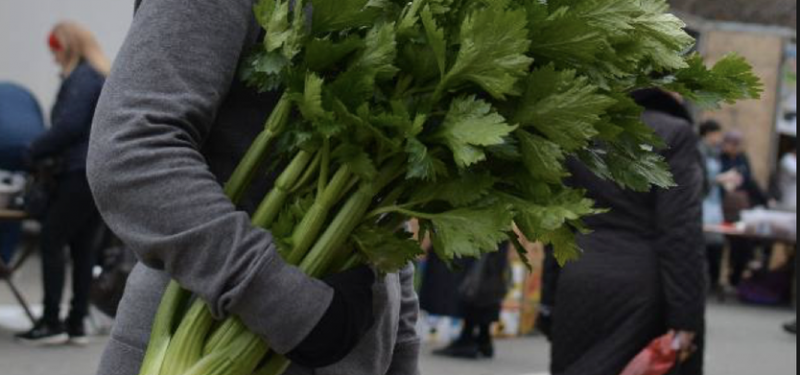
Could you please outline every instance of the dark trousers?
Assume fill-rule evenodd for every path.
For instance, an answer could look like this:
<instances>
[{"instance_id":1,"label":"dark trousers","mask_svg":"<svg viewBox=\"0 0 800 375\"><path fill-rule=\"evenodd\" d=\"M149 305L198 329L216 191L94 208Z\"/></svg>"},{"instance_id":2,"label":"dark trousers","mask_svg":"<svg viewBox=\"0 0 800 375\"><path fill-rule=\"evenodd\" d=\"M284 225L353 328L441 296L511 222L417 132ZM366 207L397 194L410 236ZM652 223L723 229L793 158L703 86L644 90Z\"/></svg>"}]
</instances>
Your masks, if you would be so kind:
<instances>
[{"instance_id":1,"label":"dark trousers","mask_svg":"<svg viewBox=\"0 0 800 375\"><path fill-rule=\"evenodd\" d=\"M753 240L738 238L730 239L730 246L731 256L730 254L731 267L730 284L733 286L739 286L742 280L750 262L754 259L756 245Z\"/></svg>"},{"instance_id":2,"label":"dark trousers","mask_svg":"<svg viewBox=\"0 0 800 375\"><path fill-rule=\"evenodd\" d=\"M100 221L100 217L91 194L84 171L64 175L59 178L57 187L44 221L41 241L44 288L44 321L56 325L60 319L60 306L63 296L67 267L66 250L69 246L72 263L72 276L73 296L68 324L80 325L88 313L90 292L96 256L95 240Z\"/></svg>"},{"instance_id":3,"label":"dark trousers","mask_svg":"<svg viewBox=\"0 0 800 375\"><path fill-rule=\"evenodd\" d=\"M710 286L713 288L719 287L721 281L722 265L723 256L725 247L724 244L709 244L707 247L707 257L710 280Z\"/></svg>"},{"instance_id":4,"label":"dark trousers","mask_svg":"<svg viewBox=\"0 0 800 375\"><path fill-rule=\"evenodd\" d=\"M7 223L5 224L0 224L0 258L7 264L9 264L18 245L21 234L21 225L17 223Z\"/></svg>"}]
</instances>

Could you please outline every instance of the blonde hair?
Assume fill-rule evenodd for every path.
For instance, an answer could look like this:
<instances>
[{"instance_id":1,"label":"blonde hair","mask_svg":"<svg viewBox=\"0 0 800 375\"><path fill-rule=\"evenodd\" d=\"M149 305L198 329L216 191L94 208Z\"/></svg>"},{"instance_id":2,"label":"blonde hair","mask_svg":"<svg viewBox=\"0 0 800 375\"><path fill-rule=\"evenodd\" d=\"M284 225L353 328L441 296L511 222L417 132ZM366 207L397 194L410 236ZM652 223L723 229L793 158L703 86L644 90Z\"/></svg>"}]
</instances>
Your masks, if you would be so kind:
<instances>
[{"instance_id":1,"label":"blonde hair","mask_svg":"<svg viewBox=\"0 0 800 375\"><path fill-rule=\"evenodd\" d=\"M64 67L63 74L68 76L78 65L82 59L87 61L92 67L104 76L108 76L111 69L111 61L107 58L98 42L94 36L89 30L78 24L73 22L61 22L54 27L51 33L55 36L62 45L67 57L67 61Z\"/></svg>"}]
</instances>

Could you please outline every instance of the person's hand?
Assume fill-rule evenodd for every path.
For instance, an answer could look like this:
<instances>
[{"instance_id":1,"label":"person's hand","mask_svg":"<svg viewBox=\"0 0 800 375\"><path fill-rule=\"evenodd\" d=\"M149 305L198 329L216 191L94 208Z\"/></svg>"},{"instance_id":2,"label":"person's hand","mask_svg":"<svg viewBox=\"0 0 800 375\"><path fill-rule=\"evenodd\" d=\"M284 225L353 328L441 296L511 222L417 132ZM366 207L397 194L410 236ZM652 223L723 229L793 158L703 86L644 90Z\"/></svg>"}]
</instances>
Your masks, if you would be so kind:
<instances>
[{"instance_id":1,"label":"person's hand","mask_svg":"<svg viewBox=\"0 0 800 375\"><path fill-rule=\"evenodd\" d=\"M681 364L687 361L694 355L697 350L695 343L696 334L692 332L684 331L678 331L675 336L677 341L678 347L678 359Z\"/></svg>"},{"instance_id":2,"label":"person's hand","mask_svg":"<svg viewBox=\"0 0 800 375\"><path fill-rule=\"evenodd\" d=\"M293 362L304 367L313 369L326 367L342 361L357 345L374 324L373 305L373 287L376 281L376 273L370 268L365 266L331 276L323 280L334 289L334 298L329 308L321 320L309 335L297 348L286 355Z\"/></svg>"},{"instance_id":3,"label":"person's hand","mask_svg":"<svg viewBox=\"0 0 800 375\"><path fill-rule=\"evenodd\" d=\"M716 179L717 183L721 185L726 191L731 192L736 190L741 187L744 183L744 176L736 170L731 170L731 171L718 175Z\"/></svg>"}]
</instances>

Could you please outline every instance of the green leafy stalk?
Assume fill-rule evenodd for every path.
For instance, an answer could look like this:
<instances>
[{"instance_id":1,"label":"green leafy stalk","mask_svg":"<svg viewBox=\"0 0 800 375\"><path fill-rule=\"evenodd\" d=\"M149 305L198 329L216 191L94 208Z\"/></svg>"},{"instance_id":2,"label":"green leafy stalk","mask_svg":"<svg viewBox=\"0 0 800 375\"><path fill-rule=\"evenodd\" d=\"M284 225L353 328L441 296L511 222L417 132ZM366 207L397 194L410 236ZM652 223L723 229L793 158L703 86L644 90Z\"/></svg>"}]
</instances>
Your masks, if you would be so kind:
<instances>
[{"instance_id":1,"label":"green leafy stalk","mask_svg":"<svg viewBox=\"0 0 800 375\"><path fill-rule=\"evenodd\" d=\"M337 252L344 244L352 231L357 227L367 212L375 194L375 186L371 183L365 182L348 200L325 231L307 256L300 265L301 270L314 277L322 277L330 264L336 259Z\"/></svg>"},{"instance_id":2,"label":"green leafy stalk","mask_svg":"<svg viewBox=\"0 0 800 375\"><path fill-rule=\"evenodd\" d=\"M255 175L261 168L268 154L269 149L276 136L283 132L289 120L291 109L291 103L284 94L275 107L268 120L264 131L255 140L231 176L225 187L225 194L235 203L240 201L251 183Z\"/></svg>"},{"instance_id":3,"label":"green leafy stalk","mask_svg":"<svg viewBox=\"0 0 800 375\"><path fill-rule=\"evenodd\" d=\"M365 218L371 204L376 194L397 177L400 163L403 159L397 159L388 162L376 179L372 181L363 181L358 188L350 197L326 229L314 246L309 254L300 265L301 270L314 277L321 277L336 260L339 255L339 251L353 232Z\"/></svg>"},{"instance_id":4,"label":"green leafy stalk","mask_svg":"<svg viewBox=\"0 0 800 375\"><path fill-rule=\"evenodd\" d=\"M308 211L302 221L296 228L292 237L293 247L291 254L286 260L290 264L296 265L300 263L316 240L320 232L324 226L331 210L338 202L353 178L350 168L346 166L342 166L336 173L330 182L318 196L314 204Z\"/></svg>"},{"instance_id":5,"label":"green leafy stalk","mask_svg":"<svg viewBox=\"0 0 800 375\"><path fill-rule=\"evenodd\" d=\"M213 325L214 320L208 307L202 300L198 299L193 304L184 317L167 352L161 374L163 375L178 374L182 374L189 369L202 358L206 338Z\"/></svg>"},{"instance_id":6,"label":"green leafy stalk","mask_svg":"<svg viewBox=\"0 0 800 375\"><path fill-rule=\"evenodd\" d=\"M255 213L252 218L254 225L264 228L269 227L278 215L283 207L284 203L291 192L296 182L303 174L307 165L312 161L313 155L307 151L301 150L290 164L276 181L275 186L266 197Z\"/></svg>"},{"instance_id":7,"label":"green leafy stalk","mask_svg":"<svg viewBox=\"0 0 800 375\"><path fill-rule=\"evenodd\" d=\"M217 350L194 363L193 366L184 372L170 374L197 375L248 375L253 373L268 351L268 347L258 335L246 332L235 339L233 343L227 347L220 350Z\"/></svg>"},{"instance_id":8,"label":"green leafy stalk","mask_svg":"<svg viewBox=\"0 0 800 375\"><path fill-rule=\"evenodd\" d=\"M223 322L212 334L208 339L205 344L203 352L203 356L207 356L212 353L227 347L236 340L235 339L247 331L246 326L237 317L231 317Z\"/></svg>"},{"instance_id":9,"label":"green leafy stalk","mask_svg":"<svg viewBox=\"0 0 800 375\"><path fill-rule=\"evenodd\" d=\"M172 342L174 330L179 324L182 318L182 314L187 303L191 297L192 294L182 289L178 283L173 281L168 286L163 297L157 313L151 333L151 337L139 375L160 375L171 342Z\"/></svg>"}]
</instances>

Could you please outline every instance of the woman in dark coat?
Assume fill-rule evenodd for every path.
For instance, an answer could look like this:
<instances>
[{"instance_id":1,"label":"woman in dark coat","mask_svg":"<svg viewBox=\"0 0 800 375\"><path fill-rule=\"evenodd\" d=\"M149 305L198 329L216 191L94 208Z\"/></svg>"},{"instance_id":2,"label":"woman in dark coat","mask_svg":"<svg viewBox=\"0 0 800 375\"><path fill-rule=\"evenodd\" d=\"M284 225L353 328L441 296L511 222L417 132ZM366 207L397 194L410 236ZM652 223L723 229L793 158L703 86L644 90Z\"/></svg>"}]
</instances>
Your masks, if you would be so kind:
<instances>
[{"instance_id":1,"label":"woman in dark coat","mask_svg":"<svg viewBox=\"0 0 800 375\"><path fill-rule=\"evenodd\" d=\"M44 315L31 331L17 335L17 339L33 344L48 345L70 343L83 345L88 342L84 329L84 320L88 314L93 268L96 262L92 243L101 220L90 190L86 175L87 157L91 127L95 109L106 77L110 69L110 62L104 55L97 41L89 31L73 23L61 23L53 29L48 42L63 79L51 116L52 128L35 140L29 150L31 160L36 164L48 159L60 160L60 169L56 177L56 188L49 200L49 206L44 218L41 241L44 291ZM73 297L66 325L61 320L61 305L65 281L66 266L65 251L69 246L72 262L72 281Z\"/></svg>"},{"instance_id":2,"label":"woman in dark coat","mask_svg":"<svg viewBox=\"0 0 800 375\"><path fill-rule=\"evenodd\" d=\"M648 108L643 118L670 146L662 152L670 165L678 186L668 190L657 189L644 194L623 190L615 184L601 179L577 162L571 165L573 185L586 189L599 206L612 209L609 213L588 219L587 224L595 232L579 237L579 245L585 252L580 260L569 264L561 270L556 282L552 335L552 375L619 375L628 363L654 339L674 329L682 339L682 348L688 351L693 345L701 344L704 328L705 288L702 222L703 174L697 142L689 117L676 100L663 92L649 91L635 94L637 101ZM672 374L702 375L702 353L698 352Z\"/></svg>"}]
</instances>

